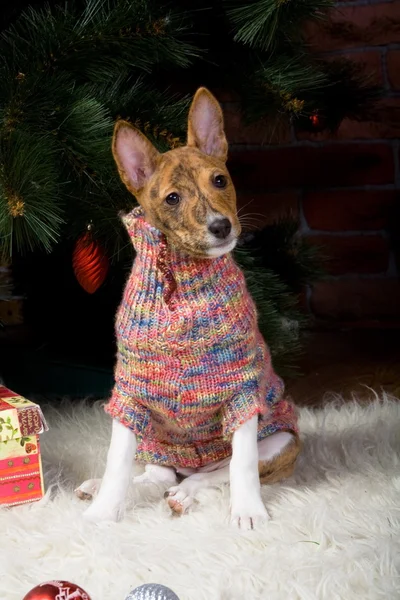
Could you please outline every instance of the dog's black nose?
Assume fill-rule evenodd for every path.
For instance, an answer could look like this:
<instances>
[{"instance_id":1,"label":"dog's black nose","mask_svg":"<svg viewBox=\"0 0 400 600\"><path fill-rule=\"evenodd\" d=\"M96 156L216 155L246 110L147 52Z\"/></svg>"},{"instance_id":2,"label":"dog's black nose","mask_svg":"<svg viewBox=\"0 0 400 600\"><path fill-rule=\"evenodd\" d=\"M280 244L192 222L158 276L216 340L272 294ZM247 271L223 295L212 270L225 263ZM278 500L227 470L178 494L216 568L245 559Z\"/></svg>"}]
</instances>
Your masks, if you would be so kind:
<instances>
[{"instance_id":1,"label":"dog's black nose","mask_svg":"<svg viewBox=\"0 0 400 600\"><path fill-rule=\"evenodd\" d=\"M224 239L228 237L232 229L232 226L228 218L223 218L221 219L217 219L212 222L209 226L209 231L219 239Z\"/></svg>"}]
</instances>

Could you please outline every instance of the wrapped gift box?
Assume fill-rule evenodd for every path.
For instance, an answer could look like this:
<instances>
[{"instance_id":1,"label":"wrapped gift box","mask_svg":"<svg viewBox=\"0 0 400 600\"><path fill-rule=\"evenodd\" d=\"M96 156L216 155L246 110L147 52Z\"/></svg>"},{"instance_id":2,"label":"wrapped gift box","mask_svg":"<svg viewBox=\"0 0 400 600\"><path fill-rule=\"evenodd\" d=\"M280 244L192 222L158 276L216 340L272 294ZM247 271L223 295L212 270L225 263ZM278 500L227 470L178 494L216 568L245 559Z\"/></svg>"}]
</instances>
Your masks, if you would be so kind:
<instances>
[{"instance_id":1,"label":"wrapped gift box","mask_svg":"<svg viewBox=\"0 0 400 600\"><path fill-rule=\"evenodd\" d=\"M0 384L0 505L11 506L32 502L41 499L44 494L44 488L40 449L39 435L48 429L45 419L39 406L6 388Z\"/></svg>"}]
</instances>

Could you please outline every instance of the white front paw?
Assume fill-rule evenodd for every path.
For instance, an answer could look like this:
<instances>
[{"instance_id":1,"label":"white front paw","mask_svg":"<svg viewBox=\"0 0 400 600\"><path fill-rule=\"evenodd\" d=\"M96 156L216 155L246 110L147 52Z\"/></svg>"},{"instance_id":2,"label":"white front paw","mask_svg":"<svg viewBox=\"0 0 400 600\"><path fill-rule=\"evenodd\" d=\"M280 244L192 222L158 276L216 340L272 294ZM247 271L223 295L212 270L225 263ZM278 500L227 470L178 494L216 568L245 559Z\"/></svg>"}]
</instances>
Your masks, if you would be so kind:
<instances>
[{"instance_id":1,"label":"white front paw","mask_svg":"<svg viewBox=\"0 0 400 600\"><path fill-rule=\"evenodd\" d=\"M265 525L265 524L270 518L270 517L260 497L249 497L247 498L243 497L232 501L231 514L231 525L242 530L249 530L258 529Z\"/></svg>"},{"instance_id":2,"label":"white front paw","mask_svg":"<svg viewBox=\"0 0 400 600\"><path fill-rule=\"evenodd\" d=\"M101 483L101 479L91 479L84 482L77 488L74 491L75 494L79 499L88 501L93 499L97 494L100 488Z\"/></svg>"}]
</instances>

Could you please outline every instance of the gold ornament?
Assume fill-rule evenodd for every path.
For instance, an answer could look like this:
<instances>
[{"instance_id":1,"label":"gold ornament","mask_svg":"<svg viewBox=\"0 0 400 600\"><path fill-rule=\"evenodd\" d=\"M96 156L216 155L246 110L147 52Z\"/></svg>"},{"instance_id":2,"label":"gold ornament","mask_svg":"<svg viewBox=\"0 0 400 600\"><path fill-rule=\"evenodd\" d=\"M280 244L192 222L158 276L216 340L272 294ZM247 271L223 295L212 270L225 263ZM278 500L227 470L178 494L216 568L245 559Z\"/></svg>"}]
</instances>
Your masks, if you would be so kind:
<instances>
[{"instance_id":1,"label":"gold ornament","mask_svg":"<svg viewBox=\"0 0 400 600\"><path fill-rule=\"evenodd\" d=\"M8 202L7 202L10 215L14 218L20 217L24 215L25 211L25 204L23 200L16 194L12 194L8 199Z\"/></svg>"},{"instance_id":2,"label":"gold ornament","mask_svg":"<svg viewBox=\"0 0 400 600\"><path fill-rule=\"evenodd\" d=\"M287 111L298 113L302 111L304 107L305 102L304 101L297 98L293 98L291 94L287 92L285 92L281 94L281 96L282 100Z\"/></svg>"}]
</instances>

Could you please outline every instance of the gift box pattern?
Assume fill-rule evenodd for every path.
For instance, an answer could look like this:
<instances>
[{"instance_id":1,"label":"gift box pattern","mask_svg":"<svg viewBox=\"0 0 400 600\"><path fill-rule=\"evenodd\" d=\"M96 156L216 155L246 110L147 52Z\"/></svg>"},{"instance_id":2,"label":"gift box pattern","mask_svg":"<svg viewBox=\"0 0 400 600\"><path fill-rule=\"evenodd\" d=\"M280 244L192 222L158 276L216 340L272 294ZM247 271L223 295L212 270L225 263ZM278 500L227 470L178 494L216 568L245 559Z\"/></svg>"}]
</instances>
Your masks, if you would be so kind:
<instances>
[{"instance_id":1,"label":"gift box pattern","mask_svg":"<svg viewBox=\"0 0 400 600\"><path fill-rule=\"evenodd\" d=\"M39 435L48 429L43 413L38 405L20 396L3 386L0 386L0 504L4 506L12 506L38 500L44 496L43 476L41 460Z\"/></svg>"}]
</instances>

